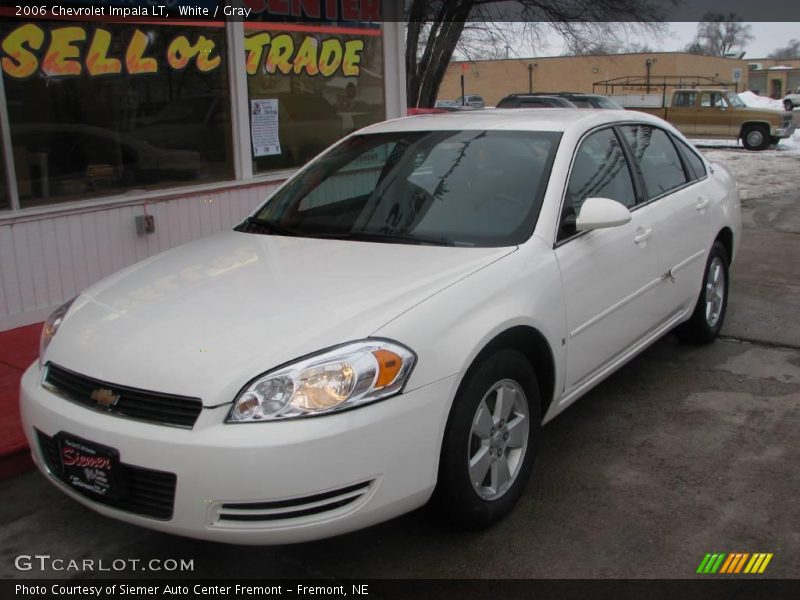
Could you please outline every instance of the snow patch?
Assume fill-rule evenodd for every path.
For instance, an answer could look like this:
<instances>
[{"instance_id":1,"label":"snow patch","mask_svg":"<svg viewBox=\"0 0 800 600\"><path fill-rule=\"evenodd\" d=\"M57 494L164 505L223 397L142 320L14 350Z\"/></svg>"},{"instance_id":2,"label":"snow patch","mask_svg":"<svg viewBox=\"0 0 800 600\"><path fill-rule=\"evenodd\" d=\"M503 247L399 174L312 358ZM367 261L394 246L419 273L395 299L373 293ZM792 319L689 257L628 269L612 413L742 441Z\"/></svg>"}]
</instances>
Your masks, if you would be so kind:
<instances>
[{"instance_id":1,"label":"snow patch","mask_svg":"<svg viewBox=\"0 0 800 600\"><path fill-rule=\"evenodd\" d=\"M764 108L784 111L784 108L782 100L777 100L767 97L758 95L750 91L746 91L737 95L748 107L755 108Z\"/></svg>"},{"instance_id":2,"label":"snow patch","mask_svg":"<svg viewBox=\"0 0 800 600\"><path fill-rule=\"evenodd\" d=\"M736 148L736 142L728 140L693 140L696 146L712 163L719 163L727 167L736 180L743 200L753 200L767 196L797 193L798 188L796 174L800 168L800 131L791 138L781 141L778 147L759 152L747 151L740 146Z\"/></svg>"}]
</instances>

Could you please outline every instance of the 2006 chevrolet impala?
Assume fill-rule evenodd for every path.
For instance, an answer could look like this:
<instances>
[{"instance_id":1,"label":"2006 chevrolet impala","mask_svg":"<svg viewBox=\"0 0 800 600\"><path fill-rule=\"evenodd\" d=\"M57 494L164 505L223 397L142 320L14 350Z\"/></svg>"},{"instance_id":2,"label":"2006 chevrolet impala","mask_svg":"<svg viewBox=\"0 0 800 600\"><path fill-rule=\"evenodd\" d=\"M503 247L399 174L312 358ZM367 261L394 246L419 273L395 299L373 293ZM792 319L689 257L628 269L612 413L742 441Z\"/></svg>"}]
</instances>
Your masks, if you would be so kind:
<instances>
[{"instance_id":1,"label":"2006 chevrolet impala","mask_svg":"<svg viewBox=\"0 0 800 600\"><path fill-rule=\"evenodd\" d=\"M522 493L532 469L541 426L663 334L674 329L682 339L702 344L717 336L725 315L730 270L741 230L738 190L729 173L701 157L679 132L658 118L623 111L497 110L412 117L375 125L350 135L300 170L243 223L229 231L164 252L94 285L56 311L44 326L40 359L24 374L21 402L25 429L38 467L61 490L100 513L143 526L193 537L240 543L287 543L334 535L389 519L435 499L456 524L483 527L508 514Z\"/></svg>"}]
</instances>

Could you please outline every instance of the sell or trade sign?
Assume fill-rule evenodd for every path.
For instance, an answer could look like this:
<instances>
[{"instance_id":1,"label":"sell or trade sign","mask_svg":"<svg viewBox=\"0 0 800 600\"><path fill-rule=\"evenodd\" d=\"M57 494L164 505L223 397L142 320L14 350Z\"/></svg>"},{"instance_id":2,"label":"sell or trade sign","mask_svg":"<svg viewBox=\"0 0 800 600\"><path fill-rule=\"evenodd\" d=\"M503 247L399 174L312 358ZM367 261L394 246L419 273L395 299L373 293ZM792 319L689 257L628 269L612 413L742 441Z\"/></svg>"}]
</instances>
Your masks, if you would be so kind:
<instances>
[{"instance_id":1,"label":"sell or trade sign","mask_svg":"<svg viewBox=\"0 0 800 600\"><path fill-rule=\"evenodd\" d=\"M126 36L121 47L117 38L120 32L110 28L69 25L46 28L34 23L26 23L13 29L5 35L0 43L2 69L6 76L15 79L26 79L38 73L51 77L101 76L118 74L137 75L156 74L161 69L183 70L191 65L200 72L211 72L221 67L222 59L214 39L195 31L174 36L160 53L154 52L151 34L139 28L122 30ZM260 72L285 75L294 74L318 75L329 77L337 73L349 77L359 76L361 55L365 40L357 38L344 40L332 35L306 34L296 37L292 34L260 32L245 38L246 68L250 76ZM112 48L125 47L124 53L113 54Z\"/></svg>"}]
</instances>

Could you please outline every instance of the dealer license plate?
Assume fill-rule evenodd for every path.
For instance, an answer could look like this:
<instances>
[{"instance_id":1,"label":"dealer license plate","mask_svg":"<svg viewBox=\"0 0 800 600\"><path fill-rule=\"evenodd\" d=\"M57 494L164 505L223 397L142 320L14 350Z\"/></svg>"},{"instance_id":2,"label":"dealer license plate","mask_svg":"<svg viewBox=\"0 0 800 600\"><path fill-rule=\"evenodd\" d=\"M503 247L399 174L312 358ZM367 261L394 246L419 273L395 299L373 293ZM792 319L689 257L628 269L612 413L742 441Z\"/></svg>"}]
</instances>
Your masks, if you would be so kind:
<instances>
[{"instance_id":1,"label":"dealer license plate","mask_svg":"<svg viewBox=\"0 0 800 600\"><path fill-rule=\"evenodd\" d=\"M121 495L119 471L119 454L117 450L72 436L62 432L56 436L62 468L62 477L63 481L78 491L86 494L111 498L117 498Z\"/></svg>"}]
</instances>

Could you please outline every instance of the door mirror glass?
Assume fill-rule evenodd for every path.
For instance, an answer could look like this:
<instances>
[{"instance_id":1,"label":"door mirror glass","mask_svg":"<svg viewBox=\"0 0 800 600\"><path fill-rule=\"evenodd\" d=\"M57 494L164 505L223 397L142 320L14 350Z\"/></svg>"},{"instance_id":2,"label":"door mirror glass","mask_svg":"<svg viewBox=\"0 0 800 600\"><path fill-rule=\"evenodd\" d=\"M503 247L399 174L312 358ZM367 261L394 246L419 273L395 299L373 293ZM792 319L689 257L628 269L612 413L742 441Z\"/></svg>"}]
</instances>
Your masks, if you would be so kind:
<instances>
[{"instance_id":1,"label":"door mirror glass","mask_svg":"<svg viewBox=\"0 0 800 600\"><path fill-rule=\"evenodd\" d=\"M621 203L611 199L598 197L593 197L586 199L581 207L580 212L576 220L576 229L579 231L587 231L597 229L614 227L628 223L631 219L631 212Z\"/></svg>"}]
</instances>

